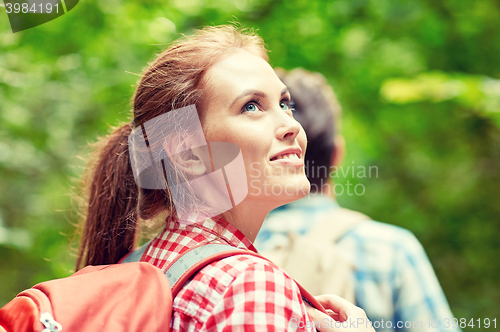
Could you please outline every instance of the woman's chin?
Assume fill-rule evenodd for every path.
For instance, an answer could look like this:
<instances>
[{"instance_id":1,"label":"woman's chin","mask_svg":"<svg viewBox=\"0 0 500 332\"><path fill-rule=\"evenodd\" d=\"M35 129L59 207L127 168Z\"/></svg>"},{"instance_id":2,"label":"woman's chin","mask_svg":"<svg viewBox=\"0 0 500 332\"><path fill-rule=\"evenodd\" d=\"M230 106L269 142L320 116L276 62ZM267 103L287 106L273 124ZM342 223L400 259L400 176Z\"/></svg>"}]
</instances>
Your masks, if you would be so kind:
<instances>
[{"instance_id":1,"label":"woman's chin","mask_svg":"<svg viewBox=\"0 0 500 332\"><path fill-rule=\"evenodd\" d=\"M287 204L305 197L310 193L310 184L308 180L306 179L305 181L301 181L292 187L288 187L288 192L285 192L279 197L282 198L284 202L283 204Z\"/></svg>"},{"instance_id":2,"label":"woman's chin","mask_svg":"<svg viewBox=\"0 0 500 332\"><path fill-rule=\"evenodd\" d=\"M310 191L310 184L307 178L305 177L297 177L294 179L288 179L288 181L281 181L273 183L266 183L262 186L256 192L260 193L260 198L264 199L279 205L279 206L298 200L308 195Z\"/></svg>"}]
</instances>

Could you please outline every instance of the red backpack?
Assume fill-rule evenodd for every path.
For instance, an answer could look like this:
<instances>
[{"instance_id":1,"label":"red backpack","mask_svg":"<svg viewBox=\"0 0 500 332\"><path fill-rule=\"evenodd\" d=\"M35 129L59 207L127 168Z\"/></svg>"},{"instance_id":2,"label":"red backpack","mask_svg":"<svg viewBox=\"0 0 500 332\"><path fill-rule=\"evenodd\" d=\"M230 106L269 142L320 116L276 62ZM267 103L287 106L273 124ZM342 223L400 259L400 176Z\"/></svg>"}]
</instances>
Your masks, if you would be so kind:
<instances>
[{"instance_id":1,"label":"red backpack","mask_svg":"<svg viewBox=\"0 0 500 332\"><path fill-rule=\"evenodd\" d=\"M172 301L187 280L206 265L229 256L244 254L263 257L253 252L236 248L221 244L207 244L194 247L179 257L170 265L165 273L151 264L138 261L149 243L126 256L119 264L86 267L69 277L44 282L22 292L15 298L0 309L0 332L17 332L90 331L130 332L134 331L164 331L170 328ZM303 299L325 313L322 306L307 292L299 285Z\"/></svg>"}]
</instances>

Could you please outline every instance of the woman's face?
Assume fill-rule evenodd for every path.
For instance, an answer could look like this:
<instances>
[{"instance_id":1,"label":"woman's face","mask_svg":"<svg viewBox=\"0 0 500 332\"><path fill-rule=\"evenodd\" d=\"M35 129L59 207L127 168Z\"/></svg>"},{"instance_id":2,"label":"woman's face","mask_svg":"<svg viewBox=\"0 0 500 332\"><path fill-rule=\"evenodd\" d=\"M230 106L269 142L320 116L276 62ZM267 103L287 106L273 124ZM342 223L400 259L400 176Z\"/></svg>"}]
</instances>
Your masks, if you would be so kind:
<instances>
[{"instance_id":1,"label":"woman's face","mask_svg":"<svg viewBox=\"0 0 500 332\"><path fill-rule=\"evenodd\" d=\"M294 119L290 103L290 95L286 87L278 78L268 63L260 57L243 50L239 49L208 70L204 78L205 88L204 109L202 122L206 140L210 142L229 142L237 144L241 149L246 171L248 186L248 194L245 200L260 200L278 206L303 197L309 192L310 186L304 171L304 159L306 147L306 135L299 123Z\"/></svg>"}]
</instances>

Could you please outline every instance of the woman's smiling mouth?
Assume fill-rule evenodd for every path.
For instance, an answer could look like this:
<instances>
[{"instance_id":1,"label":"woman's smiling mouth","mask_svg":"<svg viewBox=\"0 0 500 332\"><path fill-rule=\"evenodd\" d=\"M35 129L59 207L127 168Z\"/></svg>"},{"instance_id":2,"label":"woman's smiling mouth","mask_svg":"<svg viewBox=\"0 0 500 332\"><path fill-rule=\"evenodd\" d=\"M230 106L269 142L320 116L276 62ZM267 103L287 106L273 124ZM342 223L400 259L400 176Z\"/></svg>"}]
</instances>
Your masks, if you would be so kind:
<instances>
[{"instance_id":1,"label":"woman's smiling mouth","mask_svg":"<svg viewBox=\"0 0 500 332\"><path fill-rule=\"evenodd\" d=\"M302 151L299 149L295 148L293 149L289 149L281 152L277 154L270 159L270 162L275 163L279 163L284 165L297 166L303 166L304 162L302 158L301 159Z\"/></svg>"}]
</instances>

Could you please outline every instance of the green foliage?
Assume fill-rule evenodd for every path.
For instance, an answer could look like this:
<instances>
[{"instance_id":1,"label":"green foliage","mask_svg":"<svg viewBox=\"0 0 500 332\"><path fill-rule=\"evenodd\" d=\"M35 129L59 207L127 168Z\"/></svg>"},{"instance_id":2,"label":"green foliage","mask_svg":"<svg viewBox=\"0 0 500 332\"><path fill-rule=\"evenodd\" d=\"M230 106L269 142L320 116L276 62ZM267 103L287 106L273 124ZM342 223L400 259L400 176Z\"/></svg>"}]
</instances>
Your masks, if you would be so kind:
<instances>
[{"instance_id":1,"label":"green foliage","mask_svg":"<svg viewBox=\"0 0 500 332\"><path fill-rule=\"evenodd\" d=\"M74 263L74 251L68 249L78 217L69 195L85 163L76 157L86 155L86 143L106 133L109 127L130 118L130 101L138 75L152 56L181 34L203 25L223 24L236 20L257 30L269 46L271 64L289 69L300 66L324 74L335 89L343 107L343 130L347 143L347 155L343 166L377 166L378 176L337 178L336 183L364 184L365 195L338 195L339 203L368 214L375 219L405 227L415 233L426 249L456 316L470 318L495 317L500 302L499 255L500 177L500 9L497 1L363 0L308 1L230 0L106 1L85 0L79 3L71 12L49 23L15 34L11 32L6 15L0 7L0 252L0 306L21 290L41 281L69 275Z\"/></svg>"}]
</instances>

